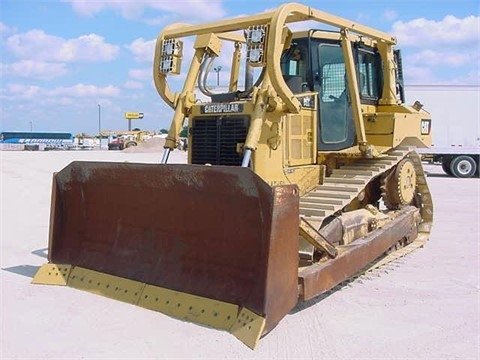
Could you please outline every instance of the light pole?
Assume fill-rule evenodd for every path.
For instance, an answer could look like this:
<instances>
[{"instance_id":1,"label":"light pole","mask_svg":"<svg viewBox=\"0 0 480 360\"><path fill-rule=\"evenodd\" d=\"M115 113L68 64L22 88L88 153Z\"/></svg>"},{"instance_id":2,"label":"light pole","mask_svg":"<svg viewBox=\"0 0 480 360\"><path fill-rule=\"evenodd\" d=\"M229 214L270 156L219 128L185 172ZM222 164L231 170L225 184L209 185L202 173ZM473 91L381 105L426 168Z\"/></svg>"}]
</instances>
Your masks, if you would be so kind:
<instances>
[{"instance_id":1,"label":"light pole","mask_svg":"<svg viewBox=\"0 0 480 360\"><path fill-rule=\"evenodd\" d=\"M219 86L219 72L221 71L222 67L223 66L218 66L213 69L217 74L217 86Z\"/></svg>"},{"instance_id":2,"label":"light pole","mask_svg":"<svg viewBox=\"0 0 480 360\"><path fill-rule=\"evenodd\" d=\"M101 108L100 104L96 104L98 105L98 130L100 136L101 128Z\"/></svg>"},{"instance_id":3,"label":"light pole","mask_svg":"<svg viewBox=\"0 0 480 360\"><path fill-rule=\"evenodd\" d=\"M99 144L99 148L101 148L101 144L102 140L101 135L101 108L100 104L96 104L98 105L98 128Z\"/></svg>"},{"instance_id":4,"label":"light pole","mask_svg":"<svg viewBox=\"0 0 480 360\"><path fill-rule=\"evenodd\" d=\"M34 131L33 130L33 121L29 121L30 127L30 132Z\"/></svg>"}]
</instances>

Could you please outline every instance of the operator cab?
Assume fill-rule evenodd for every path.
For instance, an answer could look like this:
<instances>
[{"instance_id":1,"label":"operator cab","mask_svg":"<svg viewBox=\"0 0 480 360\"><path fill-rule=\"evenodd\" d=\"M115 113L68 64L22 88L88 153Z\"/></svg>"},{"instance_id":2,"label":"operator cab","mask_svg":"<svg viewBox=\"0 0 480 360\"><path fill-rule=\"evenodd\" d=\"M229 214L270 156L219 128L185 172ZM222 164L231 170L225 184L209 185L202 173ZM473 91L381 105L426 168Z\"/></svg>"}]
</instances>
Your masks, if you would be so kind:
<instances>
[{"instance_id":1,"label":"operator cab","mask_svg":"<svg viewBox=\"0 0 480 360\"><path fill-rule=\"evenodd\" d=\"M302 37L293 39L291 47L283 53L281 60L282 73L287 84L293 93L318 92L318 151L336 151L355 146L355 128L345 66L345 60L338 33L315 30L311 30ZM360 98L362 104L376 105L381 95L382 86L381 69L381 58L375 48L367 46L361 42L353 43L357 76L360 89Z\"/></svg>"}]
</instances>

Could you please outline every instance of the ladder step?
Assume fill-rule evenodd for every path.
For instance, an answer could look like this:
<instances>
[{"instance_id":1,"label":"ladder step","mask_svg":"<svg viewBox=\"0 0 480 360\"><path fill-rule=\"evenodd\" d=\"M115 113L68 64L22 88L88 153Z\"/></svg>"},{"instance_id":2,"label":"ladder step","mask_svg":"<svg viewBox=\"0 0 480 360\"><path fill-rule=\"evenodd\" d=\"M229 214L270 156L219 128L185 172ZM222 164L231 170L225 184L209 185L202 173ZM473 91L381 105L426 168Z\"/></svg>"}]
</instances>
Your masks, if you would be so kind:
<instances>
[{"instance_id":1,"label":"ladder step","mask_svg":"<svg viewBox=\"0 0 480 360\"><path fill-rule=\"evenodd\" d=\"M328 204L342 206L347 202L337 199L328 198L316 197L307 196L300 199L300 204L304 203L302 202L309 203Z\"/></svg>"},{"instance_id":2,"label":"ladder step","mask_svg":"<svg viewBox=\"0 0 480 360\"><path fill-rule=\"evenodd\" d=\"M348 200L352 197L347 193L341 193L334 191L320 191L316 191L308 194L309 197L327 198L334 199L344 199Z\"/></svg>"},{"instance_id":3,"label":"ladder step","mask_svg":"<svg viewBox=\"0 0 480 360\"><path fill-rule=\"evenodd\" d=\"M326 214L326 212L327 211L323 210L305 209L301 207L300 210L300 214L303 215L319 217L324 218Z\"/></svg>"},{"instance_id":4,"label":"ladder step","mask_svg":"<svg viewBox=\"0 0 480 360\"><path fill-rule=\"evenodd\" d=\"M373 159L363 159L353 164L347 165L333 170L331 176L324 179L324 184L318 186L304 197L300 198L300 214L311 223L321 224L325 217L339 210L353 199L366 185L369 181L387 169L392 167L402 158L408 153L408 150L397 149L382 157Z\"/></svg>"},{"instance_id":5,"label":"ladder step","mask_svg":"<svg viewBox=\"0 0 480 360\"><path fill-rule=\"evenodd\" d=\"M368 182L365 179L352 177L332 177L334 176L327 178L324 180L324 184L349 184L360 185L364 185Z\"/></svg>"},{"instance_id":6,"label":"ladder step","mask_svg":"<svg viewBox=\"0 0 480 360\"><path fill-rule=\"evenodd\" d=\"M383 163L378 160L372 159L374 160L361 160L356 163L356 165L352 166L348 166L348 168L352 167L352 168L357 166L361 168L370 168L379 169L376 171L379 171L385 169L388 165L392 163L391 161L384 161Z\"/></svg>"},{"instance_id":7,"label":"ladder step","mask_svg":"<svg viewBox=\"0 0 480 360\"><path fill-rule=\"evenodd\" d=\"M379 166L375 164L370 165L366 163L365 164L361 163L363 164L356 165L342 166L341 169L350 170L369 170L377 172L384 168L385 166L383 165Z\"/></svg>"},{"instance_id":8,"label":"ladder step","mask_svg":"<svg viewBox=\"0 0 480 360\"><path fill-rule=\"evenodd\" d=\"M346 169L340 168L342 169L334 169L332 172L332 176L345 175L350 175L369 176L373 176L375 173L375 171L369 170L362 170L358 169L352 170Z\"/></svg>"},{"instance_id":9,"label":"ladder step","mask_svg":"<svg viewBox=\"0 0 480 360\"><path fill-rule=\"evenodd\" d=\"M363 165L369 165L378 167L382 167L382 169L384 169L393 165L397 162L397 158L394 159L396 160L390 160L383 158L380 159L364 160L359 161L358 164Z\"/></svg>"},{"instance_id":10,"label":"ladder step","mask_svg":"<svg viewBox=\"0 0 480 360\"><path fill-rule=\"evenodd\" d=\"M330 204L326 204L312 203L300 201L300 209L319 210L324 210L335 211L336 209L336 207L334 205Z\"/></svg>"},{"instance_id":11,"label":"ladder step","mask_svg":"<svg viewBox=\"0 0 480 360\"><path fill-rule=\"evenodd\" d=\"M341 185L321 185L317 187L316 191L331 191L338 192L353 193L357 193L362 188L358 187Z\"/></svg>"}]
</instances>

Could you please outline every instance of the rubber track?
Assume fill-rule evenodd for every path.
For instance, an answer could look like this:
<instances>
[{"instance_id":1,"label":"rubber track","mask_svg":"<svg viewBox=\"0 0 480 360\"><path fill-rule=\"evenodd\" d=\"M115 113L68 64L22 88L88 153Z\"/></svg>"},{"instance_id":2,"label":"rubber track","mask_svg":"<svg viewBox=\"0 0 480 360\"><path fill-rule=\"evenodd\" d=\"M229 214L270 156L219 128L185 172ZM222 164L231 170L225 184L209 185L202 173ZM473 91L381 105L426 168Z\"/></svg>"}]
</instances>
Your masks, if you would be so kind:
<instances>
[{"instance_id":1,"label":"rubber track","mask_svg":"<svg viewBox=\"0 0 480 360\"><path fill-rule=\"evenodd\" d=\"M420 211L422 221L418 230L418 236L413 242L402 248L387 255L367 268L362 270L361 275L405 255L418 248L423 246L429 237L433 219L433 204L420 157L412 147L399 147L387 152L385 156L372 159L362 159L350 165L333 170L331 176L325 178L324 184L320 185L300 199L300 216L318 229L325 218L337 212L354 200L370 181L396 166L402 159L407 158L414 164L418 194L422 205Z\"/></svg>"}]
</instances>

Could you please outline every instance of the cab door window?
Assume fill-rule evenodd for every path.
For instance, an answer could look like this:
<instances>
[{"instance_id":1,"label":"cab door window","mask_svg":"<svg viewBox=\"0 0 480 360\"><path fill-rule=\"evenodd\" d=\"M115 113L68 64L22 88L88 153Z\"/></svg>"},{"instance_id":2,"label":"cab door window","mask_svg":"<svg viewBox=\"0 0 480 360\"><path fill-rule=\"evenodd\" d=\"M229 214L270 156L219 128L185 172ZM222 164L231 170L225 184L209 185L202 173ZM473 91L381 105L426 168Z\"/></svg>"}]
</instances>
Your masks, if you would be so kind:
<instances>
[{"instance_id":1,"label":"cab door window","mask_svg":"<svg viewBox=\"0 0 480 360\"><path fill-rule=\"evenodd\" d=\"M346 78L346 71L342 48L339 44L331 44L326 43L318 45L318 55L319 63L316 88L319 90L319 150L337 150L348 147L353 145L353 140L354 134L352 113Z\"/></svg>"}]
</instances>

